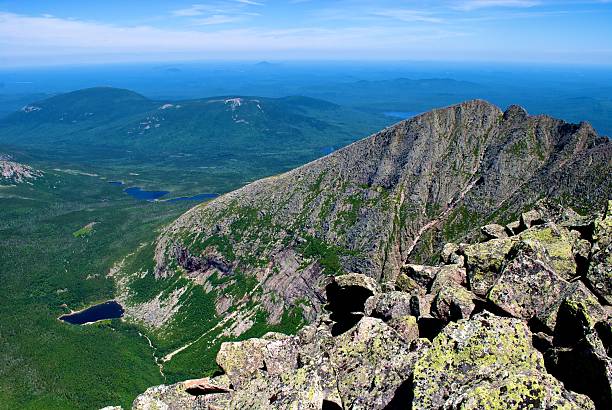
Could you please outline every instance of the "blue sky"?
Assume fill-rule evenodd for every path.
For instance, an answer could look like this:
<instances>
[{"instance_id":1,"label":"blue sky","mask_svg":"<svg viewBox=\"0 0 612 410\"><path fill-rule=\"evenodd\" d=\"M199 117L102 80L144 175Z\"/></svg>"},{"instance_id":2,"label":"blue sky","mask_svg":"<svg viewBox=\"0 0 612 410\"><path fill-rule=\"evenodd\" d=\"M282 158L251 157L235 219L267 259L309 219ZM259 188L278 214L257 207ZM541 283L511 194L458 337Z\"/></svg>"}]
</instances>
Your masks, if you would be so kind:
<instances>
[{"instance_id":1,"label":"blue sky","mask_svg":"<svg viewBox=\"0 0 612 410\"><path fill-rule=\"evenodd\" d=\"M0 66L10 66L151 61L222 60L396 60L518 62L584 64L612 64L612 0L443 0L439 1L289 0L215 0L211 1L113 0L94 1L82 0L0 0Z\"/></svg>"}]
</instances>

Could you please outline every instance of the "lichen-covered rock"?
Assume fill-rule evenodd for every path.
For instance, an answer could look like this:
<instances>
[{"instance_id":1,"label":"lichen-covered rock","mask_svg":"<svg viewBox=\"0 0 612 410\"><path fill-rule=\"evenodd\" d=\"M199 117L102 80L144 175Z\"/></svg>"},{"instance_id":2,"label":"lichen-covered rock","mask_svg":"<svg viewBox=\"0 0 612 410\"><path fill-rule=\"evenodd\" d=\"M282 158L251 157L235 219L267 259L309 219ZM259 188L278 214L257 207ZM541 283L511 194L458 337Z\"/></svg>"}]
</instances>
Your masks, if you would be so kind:
<instances>
[{"instance_id":1,"label":"lichen-covered rock","mask_svg":"<svg viewBox=\"0 0 612 410\"><path fill-rule=\"evenodd\" d=\"M435 293L442 288L448 285L452 285L467 286L467 278L466 269L460 265L452 264L448 264L438 268L438 270L434 279L431 283L428 289L428 293Z\"/></svg>"},{"instance_id":2,"label":"lichen-covered rock","mask_svg":"<svg viewBox=\"0 0 612 410\"><path fill-rule=\"evenodd\" d=\"M591 244L588 240L582 239L577 239L574 243L572 249L572 253L577 264L578 265L584 266L590 258L591 248ZM578 275L582 272L577 272Z\"/></svg>"},{"instance_id":3,"label":"lichen-covered rock","mask_svg":"<svg viewBox=\"0 0 612 410\"><path fill-rule=\"evenodd\" d=\"M590 266L587 275L587 279L592 286L593 290L608 304L612 305L612 245L608 245L605 249L602 249L598 246L594 252L592 257Z\"/></svg>"},{"instance_id":4,"label":"lichen-covered rock","mask_svg":"<svg viewBox=\"0 0 612 410\"><path fill-rule=\"evenodd\" d=\"M505 226L505 227L507 234L511 236L516 235L521 232L521 225L519 221L514 221L509 223Z\"/></svg>"},{"instance_id":5,"label":"lichen-covered rock","mask_svg":"<svg viewBox=\"0 0 612 410\"><path fill-rule=\"evenodd\" d=\"M474 300L476 296L464 287L467 285L467 277L465 268L459 265L449 264L441 267L438 272L429 289L431 304L430 312L432 316L445 322L469 317L475 306Z\"/></svg>"},{"instance_id":6,"label":"lichen-covered rock","mask_svg":"<svg viewBox=\"0 0 612 410\"><path fill-rule=\"evenodd\" d=\"M406 341L408 344L419 337L419 331L417 319L415 316L408 315L410 316L404 316L393 318L386 323L397 332L404 341Z\"/></svg>"},{"instance_id":7,"label":"lichen-covered rock","mask_svg":"<svg viewBox=\"0 0 612 410\"><path fill-rule=\"evenodd\" d=\"M408 315L419 315L418 311L413 311L412 301L412 295L399 291L393 291L391 292L381 293L371 297L366 301L365 308L365 315L379 318L386 321Z\"/></svg>"},{"instance_id":8,"label":"lichen-covered rock","mask_svg":"<svg viewBox=\"0 0 612 410\"><path fill-rule=\"evenodd\" d=\"M571 284L563 279L550 267L550 261L545 254L545 250L537 242L532 244L521 242L515 247L517 254L512 261L505 265L501 273L487 295L487 299L514 317L521 318L527 320L540 315L553 305L558 305L558 301L564 297L567 289Z\"/></svg>"},{"instance_id":9,"label":"lichen-covered rock","mask_svg":"<svg viewBox=\"0 0 612 410\"><path fill-rule=\"evenodd\" d=\"M443 248L441 252L441 259L443 263L452 264L458 263L458 259L461 257L459 253L460 249L460 245L453 243L446 243Z\"/></svg>"},{"instance_id":10,"label":"lichen-covered rock","mask_svg":"<svg viewBox=\"0 0 612 410\"><path fill-rule=\"evenodd\" d=\"M310 367L304 367L297 369L290 369L273 378L254 378L233 394L227 408L236 409L291 409L320 410L326 395L319 372ZM322 370L333 371L330 367Z\"/></svg>"},{"instance_id":11,"label":"lichen-covered rock","mask_svg":"<svg viewBox=\"0 0 612 410\"><path fill-rule=\"evenodd\" d=\"M549 365L551 372L559 377L569 389L588 395L594 402L598 409L607 409L612 408L612 360L606 353L605 347L595 332L588 334L571 347L555 349L549 353Z\"/></svg>"},{"instance_id":12,"label":"lichen-covered rock","mask_svg":"<svg viewBox=\"0 0 612 410\"><path fill-rule=\"evenodd\" d=\"M264 358L264 363L266 370L269 374L276 375L288 370L297 368L299 357L299 347L297 338L285 336L284 337L273 340L266 344L263 352Z\"/></svg>"},{"instance_id":13,"label":"lichen-covered rock","mask_svg":"<svg viewBox=\"0 0 612 410\"><path fill-rule=\"evenodd\" d=\"M549 409L574 409L579 410L594 409L593 403L587 397L569 392L552 375L526 371L519 374L511 374L505 379L492 381L482 380L472 389L468 391L462 391L451 399L445 408L454 408L468 410L478 410L482 409L493 410Z\"/></svg>"},{"instance_id":14,"label":"lichen-covered rock","mask_svg":"<svg viewBox=\"0 0 612 410\"><path fill-rule=\"evenodd\" d=\"M579 281L575 281L570 283L556 301L549 306L545 311L539 313L537 317L540 323L546 327L549 332L557 332L559 311L562 305L567 305L585 320L588 324L589 330L593 327L595 323L606 317L606 313L595 297L583 283Z\"/></svg>"},{"instance_id":15,"label":"lichen-covered rock","mask_svg":"<svg viewBox=\"0 0 612 410\"><path fill-rule=\"evenodd\" d=\"M434 340L431 347L419 357L414 369L414 390L413 409L454 408L493 408L497 409L548 408L573 408L577 409L594 408L589 398L566 391L561 383L546 374L542 356L531 346L531 335L526 325L520 320L493 316L489 314L482 314L471 319L449 324Z\"/></svg>"},{"instance_id":16,"label":"lichen-covered rock","mask_svg":"<svg viewBox=\"0 0 612 410\"><path fill-rule=\"evenodd\" d=\"M395 284L395 288L400 291L412 294L417 294L424 293L426 289L425 289L415 280L409 277L405 273L401 272L396 279Z\"/></svg>"},{"instance_id":17,"label":"lichen-covered rock","mask_svg":"<svg viewBox=\"0 0 612 410\"><path fill-rule=\"evenodd\" d=\"M466 263L469 287L476 295L484 297L495 281L500 272L506 256L516 240L512 238L506 238L502 239L495 239L482 243L470 245L465 247L464 252L466 259Z\"/></svg>"},{"instance_id":18,"label":"lichen-covered rock","mask_svg":"<svg viewBox=\"0 0 612 410\"><path fill-rule=\"evenodd\" d=\"M222 391L217 391L216 393L202 394L202 392L195 392L189 393L188 390L193 387L194 381L187 381L171 385L162 385L149 388L135 399L132 405L132 410L208 410L229 408L230 398L230 394ZM200 379L195 381L199 384L206 382L218 387L223 390L230 390L228 376L221 376L213 379Z\"/></svg>"},{"instance_id":19,"label":"lichen-covered rock","mask_svg":"<svg viewBox=\"0 0 612 410\"><path fill-rule=\"evenodd\" d=\"M431 312L432 316L445 322L456 320L469 318L475 307L474 299L476 298L474 294L458 284L453 283L449 283L444 286L436 293L431 306Z\"/></svg>"},{"instance_id":20,"label":"lichen-covered rock","mask_svg":"<svg viewBox=\"0 0 612 410\"><path fill-rule=\"evenodd\" d=\"M338 381L338 387L344 408L357 409L382 409L392 401L399 386L410 378L416 358L421 352L410 351L408 344L392 329L379 319L364 317L354 329L338 337L334 347L329 353L331 363L335 370Z\"/></svg>"},{"instance_id":21,"label":"lichen-covered rock","mask_svg":"<svg viewBox=\"0 0 612 410\"><path fill-rule=\"evenodd\" d=\"M520 233L519 238L524 241L537 241L545 248L551 260L552 267L558 275L567 280L573 279L576 275L577 267L573 252L573 246L578 238L566 229L551 222L532 228Z\"/></svg>"},{"instance_id":22,"label":"lichen-covered rock","mask_svg":"<svg viewBox=\"0 0 612 410\"><path fill-rule=\"evenodd\" d=\"M254 338L239 342L224 342L221 346L216 359L217 363L224 371L228 376L234 386L238 387L243 383L254 377L260 370L264 368L264 352L266 345L270 342L267 340Z\"/></svg>"},{"instance_id":23,"label":"lichen-covered rock","mask_svg":"<svg viewBox=\"0 0 612 410\"><path fill-rule=\"evenodd\" d=\"M500 225L496 224L489 224L481 227L481 232L489 239L500 239L508 237L508 235L504 227Z\"/></svg>"},{"instance_id":24,"label":"lichen-covered rock","mask_svg":"<svg viewBox=\"0 0 612 410\"><path fill-rule=\"evenodd\" d=\"M598 296L605 300L607 304L612 304L612 201L608 201L608 205L607 212L604 218L595 220L595 225L594 238L595 242L592 251L592 256L590 266L587 275L587 279Z\"/></svg>"}]
</instances>

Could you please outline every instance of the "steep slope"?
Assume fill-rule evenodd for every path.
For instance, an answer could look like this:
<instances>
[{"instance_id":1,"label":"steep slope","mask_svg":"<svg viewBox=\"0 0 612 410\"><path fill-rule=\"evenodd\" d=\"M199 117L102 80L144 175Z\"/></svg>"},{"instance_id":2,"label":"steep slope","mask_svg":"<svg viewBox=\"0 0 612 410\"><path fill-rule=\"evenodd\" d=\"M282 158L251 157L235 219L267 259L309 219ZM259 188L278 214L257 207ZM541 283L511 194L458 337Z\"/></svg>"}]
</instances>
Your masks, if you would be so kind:
<instances>
[{"instance_id":1,"label":"steep slope","mask_svg":"<svg viewBox=\"0 0 612 410\"><path fill-rule=\"evenodd\" d=\"M484 101L477 100L438 110L405 121L291 172L259 181L187 212L161 234L156 245L155 266L145 263L125 270L119 285L130 316L160 330L166 340L181 340L186 350L193 346L181 335L203 334L194 329L221 326L226 334L212 336L206 349L225 338L264 331L264 324L284 326L290 318L302 315L312 321L321 310L321 286L331 275L358 271L380 282L394 281L406 260L429 260L444 241L458 241L475 234L475 228L492 220L508 221L543 196L584 208L600 206L611 192L610 179L612 146L607 139L598 137L588 124L573 125L544 116L530 116L520 107L512 106L505 112ZM207 308L196 316L189 302L196 292ZM149 246L139 259L151 258L152 250ZM191 331L180 332L188 325Z\"/></svg>"}]
</instances>

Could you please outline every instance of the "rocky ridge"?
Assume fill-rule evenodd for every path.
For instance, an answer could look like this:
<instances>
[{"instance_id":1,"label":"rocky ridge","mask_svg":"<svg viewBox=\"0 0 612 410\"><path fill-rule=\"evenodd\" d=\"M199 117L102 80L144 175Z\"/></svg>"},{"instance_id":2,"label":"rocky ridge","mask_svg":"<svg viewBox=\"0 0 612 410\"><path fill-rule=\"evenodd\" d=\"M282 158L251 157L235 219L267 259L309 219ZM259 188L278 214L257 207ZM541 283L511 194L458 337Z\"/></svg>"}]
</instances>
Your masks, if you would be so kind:
<instances>
[{"instance_id":1,"label":"rocky ridge","mask_svg":"<svg viewBox=\"0 0 612 410\"><path fill-rule=\"evenodd\" d=\"M587 211L602 205L611 189L612 145L607 138L598 136L588 123L570 124L545 116L529 116L522 107L512 106L504 112L486 101L476 100L426 113L395 125L323 158L284 174L261 180L192 209L163 231L157 242L154 272L162 295L180 276L216 292L216 313L221 316L230 309L245 312L240 322L244 324L247 316L257 315L252 307L257 306L270 324L279 323L288 310L298 306L307 322L315 319L320 312L324 296L319 289L328 276L345 272L360 272L379 281L396 280L406 260L431 261L445 242L466 240L495 232L479 233L476 228L493 220L507 222L545 196ZM161 311L158 316L166 320L150 320L139 314L140 308L126 299L129 315L159 329L170 324L173 316ZM244 293L231 291L246 282L245 277L253 279Z\"/></svg>"},{"instance_id":2,"label":"rocky ridge","mask_svg":"<svg viewBox=\"0 0 612 410\"><path fill-rule=\"evenodd\" d=\"M148 389L134 401L133 409L209 409L232 408L367 409L415 408L508 409L606 409L612 407L612 342L610 292L612 281L612 200L603 214L584 216L548 201L540 201L537 207L504 226L490 225L481 227L487 238L483 242L445 244L438 265L404 264L396 277L380 281L356 272L328 278L321 291L326 297L325 312L293 337L273 332L259 338L223 343L216 359L223 372L218 376Z\"/></svg>"},{"instance_id":3,"label":"rocky ridge","mask_svg":"<svg viewBox=\"0 0 612 410\"><path fill-rule=\"evenodd\" d=\"M15 162L11 156L0 154L0 182L13 183L21 183L36 179L42 175L41 171L36 170L29 166Z\"/></svg>"}]
</instances>

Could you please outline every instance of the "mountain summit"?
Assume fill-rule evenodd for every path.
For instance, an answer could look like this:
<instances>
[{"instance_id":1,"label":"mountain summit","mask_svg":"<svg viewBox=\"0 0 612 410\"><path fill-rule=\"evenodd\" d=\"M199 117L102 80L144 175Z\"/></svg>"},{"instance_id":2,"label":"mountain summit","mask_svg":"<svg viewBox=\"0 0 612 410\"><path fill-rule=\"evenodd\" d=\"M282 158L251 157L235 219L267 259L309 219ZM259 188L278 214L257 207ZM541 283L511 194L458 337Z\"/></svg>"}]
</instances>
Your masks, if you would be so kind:
<instances>
[{"instance_id":1,"label":"mountain summit","mask_svg":"<svg viewBox=\"0 0 612 410\"><path fill-rule=\"evenodd\" d=\"M397 124L334 153L289 172L261 180L190 210L161 233L155 246L155 266L124 267L119 284L128 315L162 331L165 335L198 334L194 327L212 328L214 323L225 330L201 336L213 345L220 340L263 331L263 327L295 323L297 315L310 322L321 313L326 297L322 290L331 277L348 272L361 273L381 284L395 281L406 262L435 262L443 243L480 237L479 227L493 221L509 223L543 197L583 210L601 209L611 191L612 145L607 138L599 137L588 123L571 124L545 116L530 116L522 107L512 106L504 112L486 101L476 100L432 111ZM193 323L195 299L208 308L198 313L198 323ZM148 290L134 297L134 288ZM190 332L176 330L189 325Z\"/></svg>"}]
</instances>

